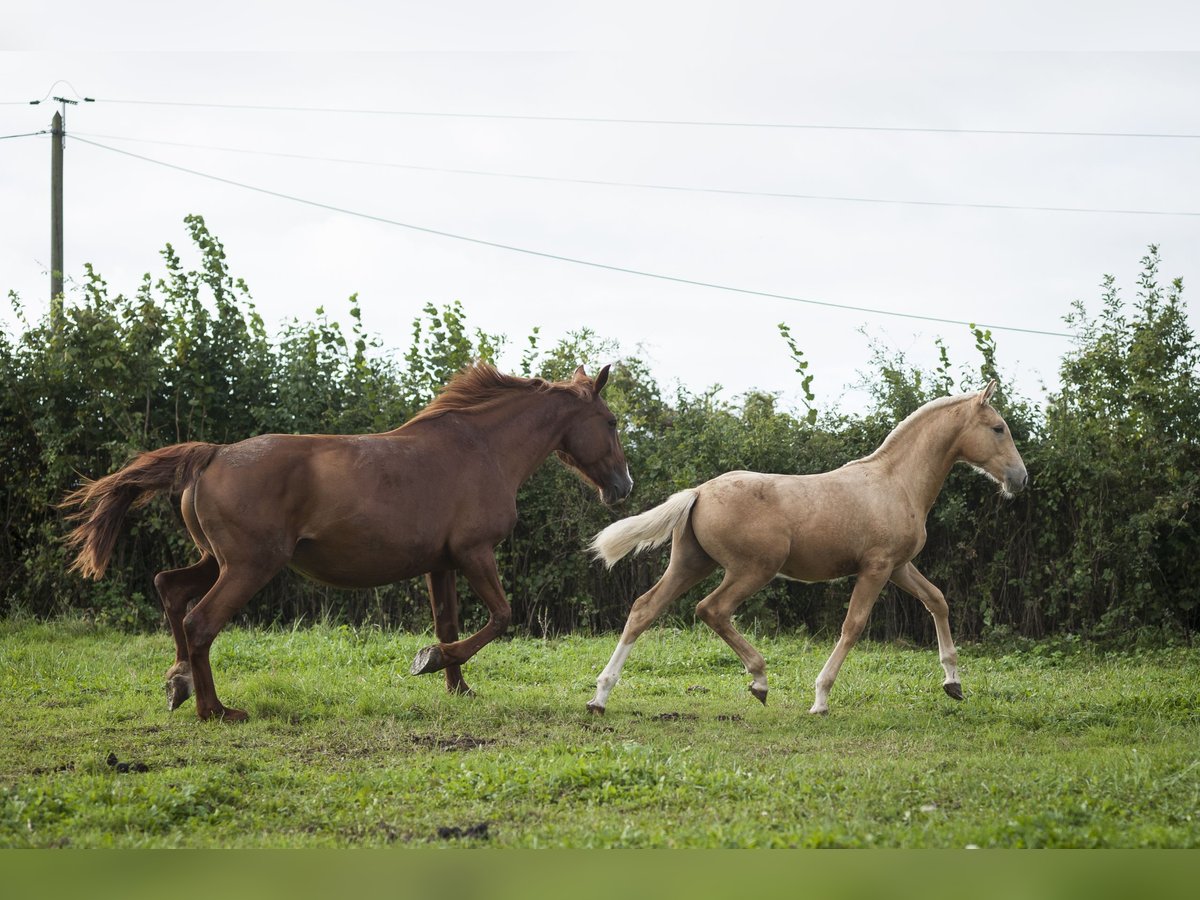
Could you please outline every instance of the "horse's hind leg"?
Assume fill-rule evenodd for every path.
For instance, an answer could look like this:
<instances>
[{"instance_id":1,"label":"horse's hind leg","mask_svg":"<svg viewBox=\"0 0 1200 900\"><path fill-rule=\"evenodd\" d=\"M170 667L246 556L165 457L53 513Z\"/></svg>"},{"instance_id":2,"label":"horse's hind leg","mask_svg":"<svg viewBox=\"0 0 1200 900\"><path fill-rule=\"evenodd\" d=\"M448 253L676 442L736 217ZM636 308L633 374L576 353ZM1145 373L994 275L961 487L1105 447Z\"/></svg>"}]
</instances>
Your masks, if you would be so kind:
<instances>
[{"instance_id":1,"label":"horse's hind leg","mask_svg":"<svg viewBox=\"0 0 1200 900\"><path fill-rule=\"evenodd\" d=\"M184 618L183 623L187 644L196 699L197 714L202 720L214 717L240 722L249 716L244 711L223 706L216 693L209 658L211 644L221 629L281 567L281 563L253 566L246 563L231 564L227 561L214 585L204 597Z\"/></svg>"},{"instance_id":2,"label":"horse's hind leg","mask_svg":"<svg viewBox=\"0 0 1200 900\"><path fill-rule=\"evenodd\" d=\"M697 605L696 610L698 616L715 631L734 651L741 660L753 678L748 690L765 705L768 691L765 662L762 656L732 624L732 615L744 600L767 584L777 574L773 568L765 571L754 570L726 571L726 576L720 585Z\"/></svg>"},{"instance_id":3,"label":"horse's hind leg","mask_svg":"<svg viewBox=\"0 0 1200 900\"><path fill-rule=\"evenodd\" d=\"M166 674L166 691L169 710L174 710L192 694L192 677L185 630L183 625L188 603L201 598L213 587L219 574L219 568L214 557L206 551L199 562L189 567L161 572L154 579L175 644L176 652L175 661Z\"/></svg>"},{"instance_id":4,"label":"horse's hind leg","mask_svg":"<svg viewBox=\"0 0 1200 900\"><path fill-rule=\"evenodd\" d=\"M434 622L435 633L440 643L455 643L459 638L458 598L454 571L428 572L427 581ZM461 675L461 665L451 664L445 667L445 676L447 689L450 693L469 695L474 693Z\"/></svg>"},{"instance_id":5,"label":"horse's hind leg","mask_svg":"<svg viewBox=\"0 0 1200 900\"><path fill-rule=\"evenodd\" d=\"M944 691L955 700L964 700L957 668L957 653L951 634L948 616L948 605L942 592L922 575L911 562L895 570L890 578L892 582L921 601L933 617L939 646L939 658L945 672Z\"/></svg>"},{"instance_id":6,"label":"horse's hind leg","mask_svg":"<svg viewBox=\"0 0 1200 900\"><path fill-rule=\"evenodd\" d=\"M608 697L619 678L620 673L635 641L662 613L673 601L715 570L716 564L699 546L691 532L690 525L685 525L683 531L677 533L673 542L670 563L662 578L649 590L633 603L620 639L610 660L598 678L595 696L586 706L591 712L604 714Z\"/></svg>"}]
</instances>

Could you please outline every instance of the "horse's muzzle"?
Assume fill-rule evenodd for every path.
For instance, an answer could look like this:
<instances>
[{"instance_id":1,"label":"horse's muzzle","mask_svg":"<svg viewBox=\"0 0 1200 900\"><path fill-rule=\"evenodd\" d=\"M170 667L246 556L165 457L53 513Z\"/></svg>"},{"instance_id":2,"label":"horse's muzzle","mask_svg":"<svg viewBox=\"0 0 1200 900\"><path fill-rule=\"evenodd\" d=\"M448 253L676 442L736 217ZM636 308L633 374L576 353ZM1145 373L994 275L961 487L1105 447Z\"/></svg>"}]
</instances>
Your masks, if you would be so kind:
<instances>
[{"instance_id":1,"label":"horse's muzzle","mask_svg":"<svg viewBox=\"0 0 1200 900\"><path fill-rule=\"evenodd\" d=\"M631 493L633 486L633 481L626 467L625 471L616 474L601 489L601 499L607 505L615 505L625 500Z\"/></svg>"}]
</instances>

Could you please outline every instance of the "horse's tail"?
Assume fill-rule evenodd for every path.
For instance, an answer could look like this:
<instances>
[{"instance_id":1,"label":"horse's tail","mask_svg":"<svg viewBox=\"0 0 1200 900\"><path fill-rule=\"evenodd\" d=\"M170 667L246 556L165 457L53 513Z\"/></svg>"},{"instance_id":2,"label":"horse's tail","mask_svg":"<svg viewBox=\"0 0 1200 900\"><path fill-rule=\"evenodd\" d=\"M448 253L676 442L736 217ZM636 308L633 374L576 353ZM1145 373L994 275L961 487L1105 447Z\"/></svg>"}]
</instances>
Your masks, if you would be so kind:
<instances>
[{"instance_id":1,"label":"horse's tail","mask_svg":"<svg viewBox=\"0 0 1200 900\"><path fill-rule=\"evenodd\" d=\"M589 548L595 557L603 559L609 568L632 550L636 552L662 545L687 518L698 496L696 489L688 489L672 495L662 504L641 514L627 518L611 524L594 537Z\"/></svg>"},{"instance_id":2,"label":"horse's tail","mask_svg":"<svg viewBox=\"0 0 1200 900\"><path fill-rule=\"evenodd\" d=\"M79 552L70 569L94 579L103 577L118 537L122 520L131 507L144 505L158 492L170 488L181 490L191 485L211 460L221 445L199 442L186 442L138 454L123 469L97 480L86 480L82 486L68 494L60 504L61 508L78 508L67 517L80 522L66 538L67 545Z\"/></svg>"}]
</instances>

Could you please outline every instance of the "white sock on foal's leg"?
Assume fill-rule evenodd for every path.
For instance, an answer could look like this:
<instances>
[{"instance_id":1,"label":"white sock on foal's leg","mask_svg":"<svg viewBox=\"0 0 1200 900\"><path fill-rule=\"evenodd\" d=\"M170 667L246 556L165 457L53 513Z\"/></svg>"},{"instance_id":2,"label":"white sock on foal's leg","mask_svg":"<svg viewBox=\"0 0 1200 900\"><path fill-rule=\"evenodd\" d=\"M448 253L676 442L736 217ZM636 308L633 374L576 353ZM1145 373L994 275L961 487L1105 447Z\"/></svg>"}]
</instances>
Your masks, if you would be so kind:
<instances>
[{"instance_id":1,"label":"white sock on foal's leg","mask_svg":"<svg viewBox=\"0 0 1200 900\"><path fill-rule=\"evenodd\" d=\"M633 645L619 641L613 654L605 668L597 679L597 689L594 698L587 704L588 708L594 712L603 712L609 695L619 679L620 673Z\"/></svg>"}]
</instances>

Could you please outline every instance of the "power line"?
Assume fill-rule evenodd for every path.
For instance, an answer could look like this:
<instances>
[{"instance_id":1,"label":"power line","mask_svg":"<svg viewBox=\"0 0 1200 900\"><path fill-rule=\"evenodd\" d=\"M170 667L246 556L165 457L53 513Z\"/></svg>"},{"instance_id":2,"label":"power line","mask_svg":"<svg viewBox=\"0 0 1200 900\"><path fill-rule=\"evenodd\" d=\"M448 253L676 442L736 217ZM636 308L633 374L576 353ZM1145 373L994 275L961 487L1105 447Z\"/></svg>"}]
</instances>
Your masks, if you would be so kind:
<instances>
[{"instance_id":1,"label":"power line","mask_svg":"<svg viewBox=\"0 0 1200 900\"><path fill-rule=\"evenodd\" d=\"M1075 131L1013 129L993 129L792 123L652 119L443 112L359 108L322 107L141 100L132 99L96 98L101 102L142 105L265 111L374 115L439 118L484 119L508 121L526 121L702 127L751 128L864 132L1001 135L1020 136L1185 139L1200 139L1200 134L1181 133Z\"/></svg>"},{"instance_id":2,"label":"power line","mask_svg":"<svg viewBox=\"0 0 1200 900\"><path fill-rule=\"evenodd\" d=\"M36 136L49 133L48 128L40 131L35 132L0 136L0 140L4 140L16 138Z\"/></svg>"},{"instance_id":3,"label":"power line","mask_svg":"<svg viewBox=\"0 0 1200 900\"><path fill-rule=\"evenodd\" d=\"M359 165L415 171L517 179L555 183L563 183L690 193L878 204L1024 211L1198 217L1200 212L1107 208L1046 206L902 199L712 188L690 186L575 178L462 168L451 168L263 150L78 132L72 134L96 138L289 159Z\"/></svg>"},{"instance_id":4,"label":"power line","mask_svg":"<svg viewBox=\"0 0 1200 900\"><path fill-rule=\"evenodd\" d=\"M838 303L732 286L635 269L515 246L417 225L315 201L203 172L101 144L75 136L76 141L114 153L225 184L309 206L403 228L413 231L543 258L665 281L743 294L843 310L964 326L1064 338L1072 338L1069 333L1012 326L996 325Z\"/></svg>"}]
</instances>

